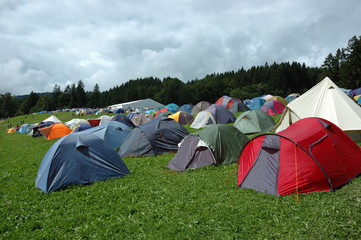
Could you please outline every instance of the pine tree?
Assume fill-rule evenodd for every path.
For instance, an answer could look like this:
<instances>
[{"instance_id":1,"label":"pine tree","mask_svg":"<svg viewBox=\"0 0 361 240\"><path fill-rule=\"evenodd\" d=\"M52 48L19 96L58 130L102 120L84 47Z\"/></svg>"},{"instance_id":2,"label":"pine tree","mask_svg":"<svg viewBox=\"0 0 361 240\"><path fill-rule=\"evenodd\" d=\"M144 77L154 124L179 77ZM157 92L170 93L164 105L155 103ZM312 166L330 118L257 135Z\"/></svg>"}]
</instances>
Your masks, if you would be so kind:
<instances>
[{"instance_id":1,"label":"pine tree","mask_svg":"<svg viewBox=\"0 0 361 240\"><path fill-rule=\"evenodd\" d=\"M61 108L67 108L69 107L70 99L70 95L71 89L69 85L67 85L64 91L64 93L63 91L59 97L59 104Z\"/></svg>"},{"instance_id":2,"label":"pine tree","mask_svg":"<svg viewBox=\"0 0 361 240\"><path fill-rule=\"evenodd\" d=\"M84 87L84 83L80 80L79 79L78 84L76 90L77 102L77 106L80 107L85 107L86 101L86 99Z\"/></svg>"},{"instance_id":3,"label":"pine tree","mask_svg":"<svg viewBox=\"0 0 361 240\"><path fill-rule=\"evenodd\" d=\"M31 113L30 110L31 109L35 106L39 98L39 96L34 92L32 90L27 100L26 106L25 109L24 108L26 114Z\"/></svg>"},{"instance_id":4,"label":"pine tree","mask_svg":"<svg viewBox=\"0 0 361 240\"><path fill-rule=\"evenodd\" d=\"M74 83L71 85L70 92L69 107L72 108L78 107L77 106L77 97L75 84Z\"/></svg>"},{"instance_id":5,"label":"pine tree","mask_svg":"<svg viewBox=\"0 0 361 240\"><path fill-rule=\"evenodd\" d=\"M91 99L92 107L95 108L99 107L100 105L99 106L100 98L100 93L98 84L96 82L96 86L95 84L91 97Z\"/></svg>"},{"instance_id":6,"label":"pine tree","mask_svg":"<svg viewBox=\"0 0 361 240\"><path fill-rule=\"evenodd\" d=\"M345 59L343 66L342 73L342 77L343 87L345 87L353 89L360 87L361 83L361 36L358 37L354 36L349 40L347 47L344 49Z\"/></svg>"},{"instance_id":7,"label":"pine tree","mask_svg":"<svg viewBox=\"0 0 361 240\"><path fill-rule=\"evenodd\" d=\"M59 85L55 84L52 92L50 108L53 110L55 110L59 108L60 107L60 103L58 102L60 102L61 90Z\"/></svg>"}]
</instances>

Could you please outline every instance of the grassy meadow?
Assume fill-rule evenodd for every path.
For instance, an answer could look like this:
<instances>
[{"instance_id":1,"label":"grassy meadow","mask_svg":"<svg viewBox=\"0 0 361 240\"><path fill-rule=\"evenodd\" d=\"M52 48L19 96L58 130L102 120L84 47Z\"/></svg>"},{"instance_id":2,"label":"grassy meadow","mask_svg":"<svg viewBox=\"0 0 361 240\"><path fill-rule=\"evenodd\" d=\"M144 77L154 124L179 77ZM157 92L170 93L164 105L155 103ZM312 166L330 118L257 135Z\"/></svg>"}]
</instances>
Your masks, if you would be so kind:
<instances>
[{"instance_id":1,"label":"grassy meadow","mask_svg":"<svg viewBox=\"0 0 361 240\"><path fill-rule=\"evenodd\" d=\"M165 167L175 154L166 154L153 157L123 158L132 174L125 177L96 182L85 186L71 186L64 190L46 194L35 187L35 180L39 166L44 155L56 140L47 140L42 137L38 138L16 133L7 134L8 119L0 124L0 239L198 239L361 239L361 177L357 178L342 188L333 192L319 192L299 195L299 201L295 201L295 195L276 197L250 190L236 188L237 167L226 183L225 181L235 165L229 165L216 167L212 166L178 173L170 170ZM27 123L35 123L47 118L50 114L21 116L9 119L13 126L23 120ZM72 119L71 113L59 113L55 116L64 122ZM87 115L82 118L91 118L95 115Z\"/></svg>"}]
</instances>

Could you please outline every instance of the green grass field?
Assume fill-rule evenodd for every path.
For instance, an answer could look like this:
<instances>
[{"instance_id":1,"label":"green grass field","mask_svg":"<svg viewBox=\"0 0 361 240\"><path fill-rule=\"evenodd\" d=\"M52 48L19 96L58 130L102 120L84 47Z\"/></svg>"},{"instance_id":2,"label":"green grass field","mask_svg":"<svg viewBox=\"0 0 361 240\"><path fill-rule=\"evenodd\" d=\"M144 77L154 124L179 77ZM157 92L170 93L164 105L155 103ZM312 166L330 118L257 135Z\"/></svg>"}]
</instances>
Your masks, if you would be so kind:
<instances>
[{"instance_id":1,"label":"green grass field","mask_svg":"<svg viewBox=\"0 0 361 240\"><path fill-rule=\"evenodd\" d=\"M297 203L294 195L280 197L276 197L236 187L236 169L227 182L224 182L235 165L230 165L215 167L211 166L179 173L169 170L165 166L175 154L167 154L155 157L129 158L124 159L132 174L125 177L98 182L85 186L73 186L61 191L45 194L35 187L35 180L39 165L45 153L56 140L47 140L43 138L34 138L19 133L6 134L7 120L0 124L0 239L181 239L361 239L361 177L356 178L349 184L334 192L324 192L301 194ZM9 119L13 126L23 120L27 123L39 122L50 115L38 115ZM63 113L56 116L61 120L66 122L72 118L71 113ZM95 116L83 116L86 118Z\"/></svg>"}]
</instances>

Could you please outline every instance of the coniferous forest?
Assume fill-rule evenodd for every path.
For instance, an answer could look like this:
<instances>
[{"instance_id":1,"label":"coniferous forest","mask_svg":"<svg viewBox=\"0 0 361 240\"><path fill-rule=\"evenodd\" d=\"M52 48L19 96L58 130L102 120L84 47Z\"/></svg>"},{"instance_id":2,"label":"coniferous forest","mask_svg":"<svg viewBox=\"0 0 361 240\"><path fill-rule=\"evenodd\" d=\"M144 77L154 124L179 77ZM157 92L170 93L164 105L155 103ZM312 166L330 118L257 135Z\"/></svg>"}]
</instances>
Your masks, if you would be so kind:
<instances>
[{"instance_id":1,"label":"coniferous forest","mask_svg":"<svg viewBox=\"0 0 361 240\"><path fill-rule=\"evenodd\" d=\"M99 107L104 107L114 104L147 98L151 98L164 104L175 103L179 105L186 104L195 104L203 100L214 102L221 96L226 95L243 99L248 99L265 94L270 94L284 97L291 93L303 93L327 76L340 87L348 89L355 89L361 86L361 36L353 36L348 42L346 47L337 49L335 53L329 53L320 67L310 67L298 62L266 63L262 66L254 66L248 69L242 69L221 73L214 73L207 75L201 79L195 79L185 83L179 79L171 77L161 79L154 77L150 77L131 80L105 91L101 92L97 83L91 92L85 92L85 87L83 81L79 80L77 84L68 85L63 90L56 84L50 93L40 94L33 91L27 96L14 96L10 93L0 94L0 118L9 117L43 111L50 111L58 109L86 107L94 108Z\"/></svg>"}]
</instances>

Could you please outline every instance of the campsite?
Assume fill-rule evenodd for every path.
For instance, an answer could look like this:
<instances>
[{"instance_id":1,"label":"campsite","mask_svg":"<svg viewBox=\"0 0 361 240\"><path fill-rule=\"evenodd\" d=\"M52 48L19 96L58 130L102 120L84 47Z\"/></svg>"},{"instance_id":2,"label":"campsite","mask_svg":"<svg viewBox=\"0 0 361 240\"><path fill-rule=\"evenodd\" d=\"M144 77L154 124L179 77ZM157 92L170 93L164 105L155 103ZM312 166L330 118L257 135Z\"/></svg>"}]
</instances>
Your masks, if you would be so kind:
<instances>
[{"instance_id":1,"label":"campsite","mask_svg":"<svg viewBox=\"0 0 361 240\"><path fill-rule=\"evenodd\" d=\"M347 184L333 191L318 191L310 193L275 196L252 190L237 187L236 163L205 166L180 172L165 167L177 153L165 153L154 156L127 157L123 159L130 172L127 176L99 181L83 185L73 185L47 194L34 186L41 160L47 152L58 140L41 137L32 137L25 134L7 133L8 121L14 124L23 120L28 124L37 123L53 115L49 113L14 117L0 123L1 189L1 239L36 239L40 238L69 239L79 238L92 239L119 239L123 238L146 239L185 239L203 238L212 239L256 239L260 238L313 239L359 238L361 234L361 178L357 177ZM55 113L57 119L65 123L74 118L70 112ZM186 124L185 129L191 133L196 133L202 129L191 128L191 124ZM88 114L77 118L84 119L95 119L100 116L93 114ZM282 118L280 113L271 117L277 123ZM260 135L252 129L250 138ZM234 114L234 118L241 116L240 112ZM117 115L109 112L110 117ZM226 125L234 126L232 122ZM361 147L361 141L356 144Z\"/></svg>"},{"instance_id":2,"label":"campsite","mask_svg":"<svg viewBox=\"0 0 361 240\"><path fill-rule=\"evenodd\" d=\"M20 1L2 0L0 6L0 240L45 239L143 239L147 240L260 239L361 239L361 1L264 1L44 1Z\"/></svg>"}]
</instances>

